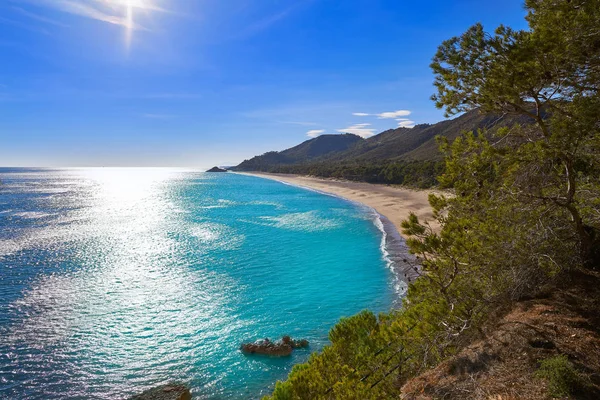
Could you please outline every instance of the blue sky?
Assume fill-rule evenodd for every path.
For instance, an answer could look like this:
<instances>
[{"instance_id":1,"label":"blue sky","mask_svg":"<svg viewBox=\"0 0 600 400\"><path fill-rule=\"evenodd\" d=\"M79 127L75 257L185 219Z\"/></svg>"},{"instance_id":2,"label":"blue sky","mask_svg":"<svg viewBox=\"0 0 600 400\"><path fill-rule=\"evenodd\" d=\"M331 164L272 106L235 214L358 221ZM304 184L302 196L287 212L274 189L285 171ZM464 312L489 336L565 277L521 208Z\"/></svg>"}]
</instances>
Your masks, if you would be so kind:
<instances>
[{"instance_id":1,"label":"blue sky","mask_svg":"<svg viewBox=\"0 0 600 400\"><path fill-rule=\"evenodd\" d=\"M525 29L523 2L514 0L494 1L297 0L1 0L0 11L0 166L187 166L204 167L233 164L265 151L284 149L318 134L348 131L365 136L394 127L443 120L443 115L430 100L433 77L428 66L440 42L481 21L489 31L501 23Z\"/></svg>"}]
</instances>

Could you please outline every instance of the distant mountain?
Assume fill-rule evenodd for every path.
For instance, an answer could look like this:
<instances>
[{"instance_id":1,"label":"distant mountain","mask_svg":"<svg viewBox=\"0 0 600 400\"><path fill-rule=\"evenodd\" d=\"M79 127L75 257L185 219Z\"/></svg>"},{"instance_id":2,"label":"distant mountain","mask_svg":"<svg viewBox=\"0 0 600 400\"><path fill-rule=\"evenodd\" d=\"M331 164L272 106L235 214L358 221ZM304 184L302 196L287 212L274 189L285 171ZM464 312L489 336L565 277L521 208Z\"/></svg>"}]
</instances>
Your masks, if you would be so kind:
<instances>
[{"instance_id":1,"label":"distant mountain","mask_svg":"<svg viewBox=\"0 0 600 400\"><path fill-rule=\"evenodd\" d=\"M297 164L310 162L343 161L417 161L436 160L441 157L435 137L442 136L452 141L464 132L481 129L486 129L490 134L496 132L501 127L532 123L526 117L502 116L482 114L476 109L451 120L447 120L434 124L423 124L417 125L413 128L401 128L388 130L367 139L363 139L358 136L350 134L334 135L323 135L286 150L269 152L245 161L233 169L240 170L262 170L271 166Z\"/></svg>"},{"instance_id":2,"label":"distant mountain","mask_svg":"<svg viewBox=\"0 0 600 400\"><path fill-rule=\"evenodd\" d=\"M437 160L441 158L435 138L439 136L445 137L451 142L465 132L485 129L490 136L502 127L518 124L531 124L531 120L526 117L504 116L485 114L480 113L479 110L473 110L451 120L442 121L435 124L425 124L417 125L413 128L399 128L386 131L365 140L363 144L347 152L338 155L335 160L357 160L380 161L384 160L397 161L422 161Z\"/></svg>"},{"instance_id":3,"label":"distant mountain","mask_svg":"<svg viewBox=\"0 0 600 400\"><path fill-rule=\"evenodd\" d=\"M476 109L451 120L442 121L435 124L421 124L411 128L401 128L388 130L365 140L352 134L334 135L325 135L306 141L295 147L278 152L269 152L245 161L232 169L239 171L255 171L306 174L327 177L332 177L380 183L395 183L423 187L435 185L437 176L443 172L442 155L439 151L436 136L443 136L452 141L465 132L484 129L491 139L499 128L512 126L516 124L527 125L532 124L531 120L524 116L511 116L483 114Z\"/></svg>"},{"instance_id":4,"label":"distant mountain","mask_svg":"<svg viewBox=\"0 0 600 400\"><path fill-rule=\"evenodd\" d=\"M206 171L206 172L217 173L223 173L227 172L227 169L224 169L216 166L212 168Z\"/></svg>"},{"instance_id":5,"label":"distant mountain","mask_svg":"<svg viewBox=\"0 0 600 400\"><path fill-rule=\"evenodd\" d=\"M306 162L317 159L321 157L345 151L353 147L358 143L364 141L361 137L351 134L344 134L340 135L322 135L304 142L294 147L280 152L272 151L245 161L233 169L241 171L251 171L264 170L277 165L286 165Z\"/></svg>"}]
</instances>

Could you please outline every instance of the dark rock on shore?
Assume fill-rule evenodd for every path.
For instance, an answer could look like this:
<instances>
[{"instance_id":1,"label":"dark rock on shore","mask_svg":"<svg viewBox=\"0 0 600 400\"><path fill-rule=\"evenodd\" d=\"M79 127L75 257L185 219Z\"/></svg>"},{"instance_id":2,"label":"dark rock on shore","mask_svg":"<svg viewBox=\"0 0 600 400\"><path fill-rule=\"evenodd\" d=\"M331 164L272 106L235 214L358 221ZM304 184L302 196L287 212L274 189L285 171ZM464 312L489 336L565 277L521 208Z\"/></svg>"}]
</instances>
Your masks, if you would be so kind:
<instances>
[{"instance_id":1,"label":"dark rock on shore","mask_svg":"<svg viewBox=\"0 0 600 400\"><path fill-rule=\"evenodd\" d=\"M207 172L216 172L220 173L227 172L229 172L225 169L220 168L216 166L206 171Z\"/></svg>"},{"instance_id":2,"label":"dark rock on shore","mask_svg":"<svg viewBox=\"0 0 600 400\"><path fill-rule=\"evenodd\" d=\"M176 383L171 384L163 385L146 391L138 395L133 396L129 400L192 400L190 390L184 385Z\"/></svg>"},{"instance_id":3,"label":"dark rock on shore","mask_svg":"<svg viewBox=\"0 0 600 400\"><path fill-rule=\"evenodd\" d=\"M261 340L251 343L245 343L241 345L241 352L248 354L259 354L273 356L290 356L294 348L304 348L308 347L309 343L307 340L292 340L289 336L285 336L279 341L274 342L268 339Z\"/></svg>"}]
</instances>

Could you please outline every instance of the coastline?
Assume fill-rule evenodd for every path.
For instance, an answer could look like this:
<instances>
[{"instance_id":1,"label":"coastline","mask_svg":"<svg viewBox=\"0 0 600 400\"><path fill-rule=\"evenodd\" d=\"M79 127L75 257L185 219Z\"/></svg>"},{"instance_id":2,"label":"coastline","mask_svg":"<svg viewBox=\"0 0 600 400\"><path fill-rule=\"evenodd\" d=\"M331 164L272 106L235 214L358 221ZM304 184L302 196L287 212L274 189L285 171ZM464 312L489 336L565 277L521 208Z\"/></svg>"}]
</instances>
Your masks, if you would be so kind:
<instances>
[{"instance_id":1,"label":"coastline","mask_svg":"<svg viewBox=\"0 0 600 400\"><path fill-rule=\"evenodd\" d=\"M410 255L405 241L406 237L401 232L401 222L409 217L411 212L417 215L422 222L429 222L435 231L440 227L433 218L433 212L428 202L428 194L436 191L415 190L403 187L379 185L362 182L343 181L296 175L254 172L241 172L244 174L278 181L284 183L340 197L352 202L358 203L371 209L378 214L383 236L382 250L396 276L407 284L415 280L419 275L414 257ZM402 293L407 287L398 288Z\"/></svg>"}]
</instances>

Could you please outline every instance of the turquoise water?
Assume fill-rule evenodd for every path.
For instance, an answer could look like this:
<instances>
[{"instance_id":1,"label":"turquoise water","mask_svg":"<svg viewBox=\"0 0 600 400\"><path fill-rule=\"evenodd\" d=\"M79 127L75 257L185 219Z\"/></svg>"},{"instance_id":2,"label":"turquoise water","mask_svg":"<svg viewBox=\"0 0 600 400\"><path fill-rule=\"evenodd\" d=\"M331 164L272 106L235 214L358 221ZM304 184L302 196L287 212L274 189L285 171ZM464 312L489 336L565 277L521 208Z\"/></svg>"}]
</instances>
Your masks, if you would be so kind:
<instances>
[{"instance_id":1,"label":"turquoise water","mask_svg":"<svg viewBox=\"0 0 600 400\"><path fill-rule=\"evenodd\" d=\"M271 390L276 379L284 379L290 368L327 343L327 331L341 318L367 308L377 311L388 310L395 298L395 281L381 250L382 234L372 211L347 201L265 179L233 174L216 174L166 169L0 170L0 398L13 399L113 399L124 398L158 384L176 380L189 384L198 399L258 398ZM238 349L241 342L267 337L278 338L285 334L310 340L311 350L299 350L290 358L274 359L244 356Z\"/></svg>"}]
</instances>

